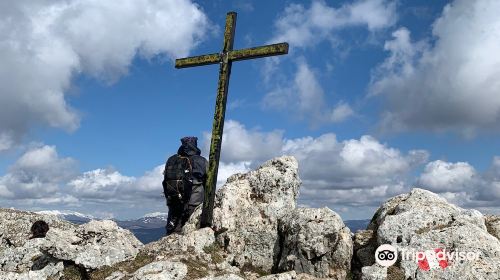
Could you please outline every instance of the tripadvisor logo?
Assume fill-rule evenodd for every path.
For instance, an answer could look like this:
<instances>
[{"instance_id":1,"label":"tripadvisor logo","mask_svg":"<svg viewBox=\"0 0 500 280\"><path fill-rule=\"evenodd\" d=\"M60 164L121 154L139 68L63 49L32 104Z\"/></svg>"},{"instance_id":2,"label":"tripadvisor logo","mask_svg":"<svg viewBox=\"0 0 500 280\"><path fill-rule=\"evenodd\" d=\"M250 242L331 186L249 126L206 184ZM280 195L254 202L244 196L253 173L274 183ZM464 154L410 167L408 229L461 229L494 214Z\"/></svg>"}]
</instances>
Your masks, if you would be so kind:
<instances>
[{"instance_id":1,"label":"tripadvisor logo","mask_svg":"<svg viewBox=\"0 0 500 280\"><path fill-rule=\"evenodd\" d=\"M378 264L385 267L391 266L395 264L397 260L397 249L393 246L388 244L384 244L380 246L376 249L375 255L375 259Z\"/></svg>"},{"instance_id":2,"label":"tripadvisor logo","mask_svg":"<svg viewBox=\"0 0 500 280\"><path fill-rule=\"evenodd\" d=\"M451 251L445 249L437 248L435 249L420 251L416 251L412 249L409 250L405 249L400 249L400 253L402 261L415 261L420 269L427 271L436 268L446 269L453 261L461 263L465 261L475 261L479 259L481 253L477 252ZM387 267L395 264L398 258L398 249L391 245L387 244L383 244L377 248L375 255L375 259L378 264L382 266Z\"/></svg>"}]
</instances>

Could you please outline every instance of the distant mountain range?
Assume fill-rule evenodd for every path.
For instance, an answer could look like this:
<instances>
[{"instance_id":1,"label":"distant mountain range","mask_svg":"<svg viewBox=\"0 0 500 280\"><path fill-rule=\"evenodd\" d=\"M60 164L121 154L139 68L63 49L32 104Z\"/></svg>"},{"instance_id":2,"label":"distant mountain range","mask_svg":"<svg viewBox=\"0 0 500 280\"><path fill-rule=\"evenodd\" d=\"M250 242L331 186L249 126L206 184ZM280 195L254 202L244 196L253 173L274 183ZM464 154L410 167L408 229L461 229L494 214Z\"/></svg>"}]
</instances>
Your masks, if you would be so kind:
<instances>
[{"instance_id":1,"label":"distant mountain range","mask_svg":"<svg viewBox=\"0 0 500 280\"><path fill-rule=\"evenodd\" d=\"M346 226L350 229L352 233L354 233L359 230L366 229L370 221L370 219L365 219L363 220L345 220L344 222Z\"/></svg>"},{"instance_id":2,"label":"distant mountain range","mask_svg":"<svg viewBox=\"0 0 500 280\"><path fill-rule=\"evenodd\" d=\"M165 226L167 219L167 213L159 212L147 214L145 216L134 220L114 220L120 227L128 229L143 243L146 244L158 240L164 236L165 236ZM72 211L64 211L50 210L48 211L40 211L36 213L55 215L63 219L76 224L82 224L96 218L92 216ZM370 221L371 220L347 220L343 222L350 228L352 234L358 230L366 228Z\"/></svg>"}]
</instances>

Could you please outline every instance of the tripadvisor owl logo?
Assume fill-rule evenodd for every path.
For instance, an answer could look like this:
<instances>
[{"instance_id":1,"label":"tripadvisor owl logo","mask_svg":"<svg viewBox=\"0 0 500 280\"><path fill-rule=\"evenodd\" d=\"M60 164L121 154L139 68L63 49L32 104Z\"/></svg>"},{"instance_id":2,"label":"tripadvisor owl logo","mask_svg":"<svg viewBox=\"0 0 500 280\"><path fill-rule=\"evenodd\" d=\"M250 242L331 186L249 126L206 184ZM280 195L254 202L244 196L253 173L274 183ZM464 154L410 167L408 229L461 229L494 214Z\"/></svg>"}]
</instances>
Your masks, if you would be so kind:
<instances>
[{"instance_id":1,"label":"tripadvisor owl logo","mask_svg":"<svg viewBox=\"0 0 500 280\"><path fill-rule=\"evenodd\" d=\"M375 259L378 264L385 267L388 267L395 264L398 258L397 257L397 249L391 245L387 244L382 244L384 245L379 246L376 251L375 254Z\"/></svg>"}]
</instances>

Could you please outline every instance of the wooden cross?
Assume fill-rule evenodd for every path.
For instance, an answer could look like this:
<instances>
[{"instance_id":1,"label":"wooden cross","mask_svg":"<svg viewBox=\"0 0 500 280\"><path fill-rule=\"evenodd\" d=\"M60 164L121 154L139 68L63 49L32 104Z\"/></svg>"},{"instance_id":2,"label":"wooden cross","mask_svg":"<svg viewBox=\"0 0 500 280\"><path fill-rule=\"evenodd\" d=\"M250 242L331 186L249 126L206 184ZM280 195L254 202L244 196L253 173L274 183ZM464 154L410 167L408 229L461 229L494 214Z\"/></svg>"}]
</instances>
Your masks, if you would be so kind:
<instances>
[{"instance_id":1,"label":"wooden cross","mask_svg":"<svg viewBox=\"0 0 500 280\"><path fill-rule=\"evenodd\" d=\"M229 80L233 61L245 60L270 56L288 54L288 43L282 43L238 50L233 50L233 45L236 22L236 12L228 12L226 18L223 46L222 52L192 57L177 59L175 63L175 68L184 68L220 63L216 104L215 109L210 148L208 172L207 173L207 182L205 188L205 195L200 222L200 227L212 227L213 211L217 178L225 114Z\"/></svg>"}]
</instances>

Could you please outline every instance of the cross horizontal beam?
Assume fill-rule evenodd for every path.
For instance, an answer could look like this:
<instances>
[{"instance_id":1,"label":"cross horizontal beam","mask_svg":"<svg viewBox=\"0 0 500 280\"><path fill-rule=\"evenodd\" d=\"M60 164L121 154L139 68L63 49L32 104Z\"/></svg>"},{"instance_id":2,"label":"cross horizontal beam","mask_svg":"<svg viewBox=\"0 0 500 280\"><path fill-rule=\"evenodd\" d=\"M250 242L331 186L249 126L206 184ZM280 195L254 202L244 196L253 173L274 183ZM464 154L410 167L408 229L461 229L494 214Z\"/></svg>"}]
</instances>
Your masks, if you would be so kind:
<instances>
[{"instance_id":1,"label":"cross horizontal beam","mask_svg":"<svg viewBox=\"0 0 500 280\"><path fill-rule=\"evenodd\" d=\"M175 68L179 69L180 68L185 68L204 65L215 64L219 63L221 59L219 53L216 53L212 54L205 55L176 59L175 66Z\"/></svg>"},{"instance_id":2,"label":"cross horizontal beam","mask_svg":"<svg viewBox=\"0 0 500 280\"><path fill-rule=\"evenodd\" d=\"M250 48L238 50L234 50L230 51L226 54L229 61L238 61L257 58L279 55L283 55L288 53L288 43L277 43L279 44L274 44L257 47ZM215 53L211 54L191 57L176 59L175 68L185 68L219 63L223 60L223 55Z\"/></svg>"},{"instance_id":3,"label":"cross horizontal beam","mask_svg":"<svg viewBox=\"0 0 500 280\"><path fill-rule=\"evenodd\" d=\"M283 55L288 53L288 47L289 49L288 43L279 43L277 44L267 45L263 46L231 51L229 52L228 57L230 61L237 61L265 57L279 55Z\"/></svg>"}]
</instances>

